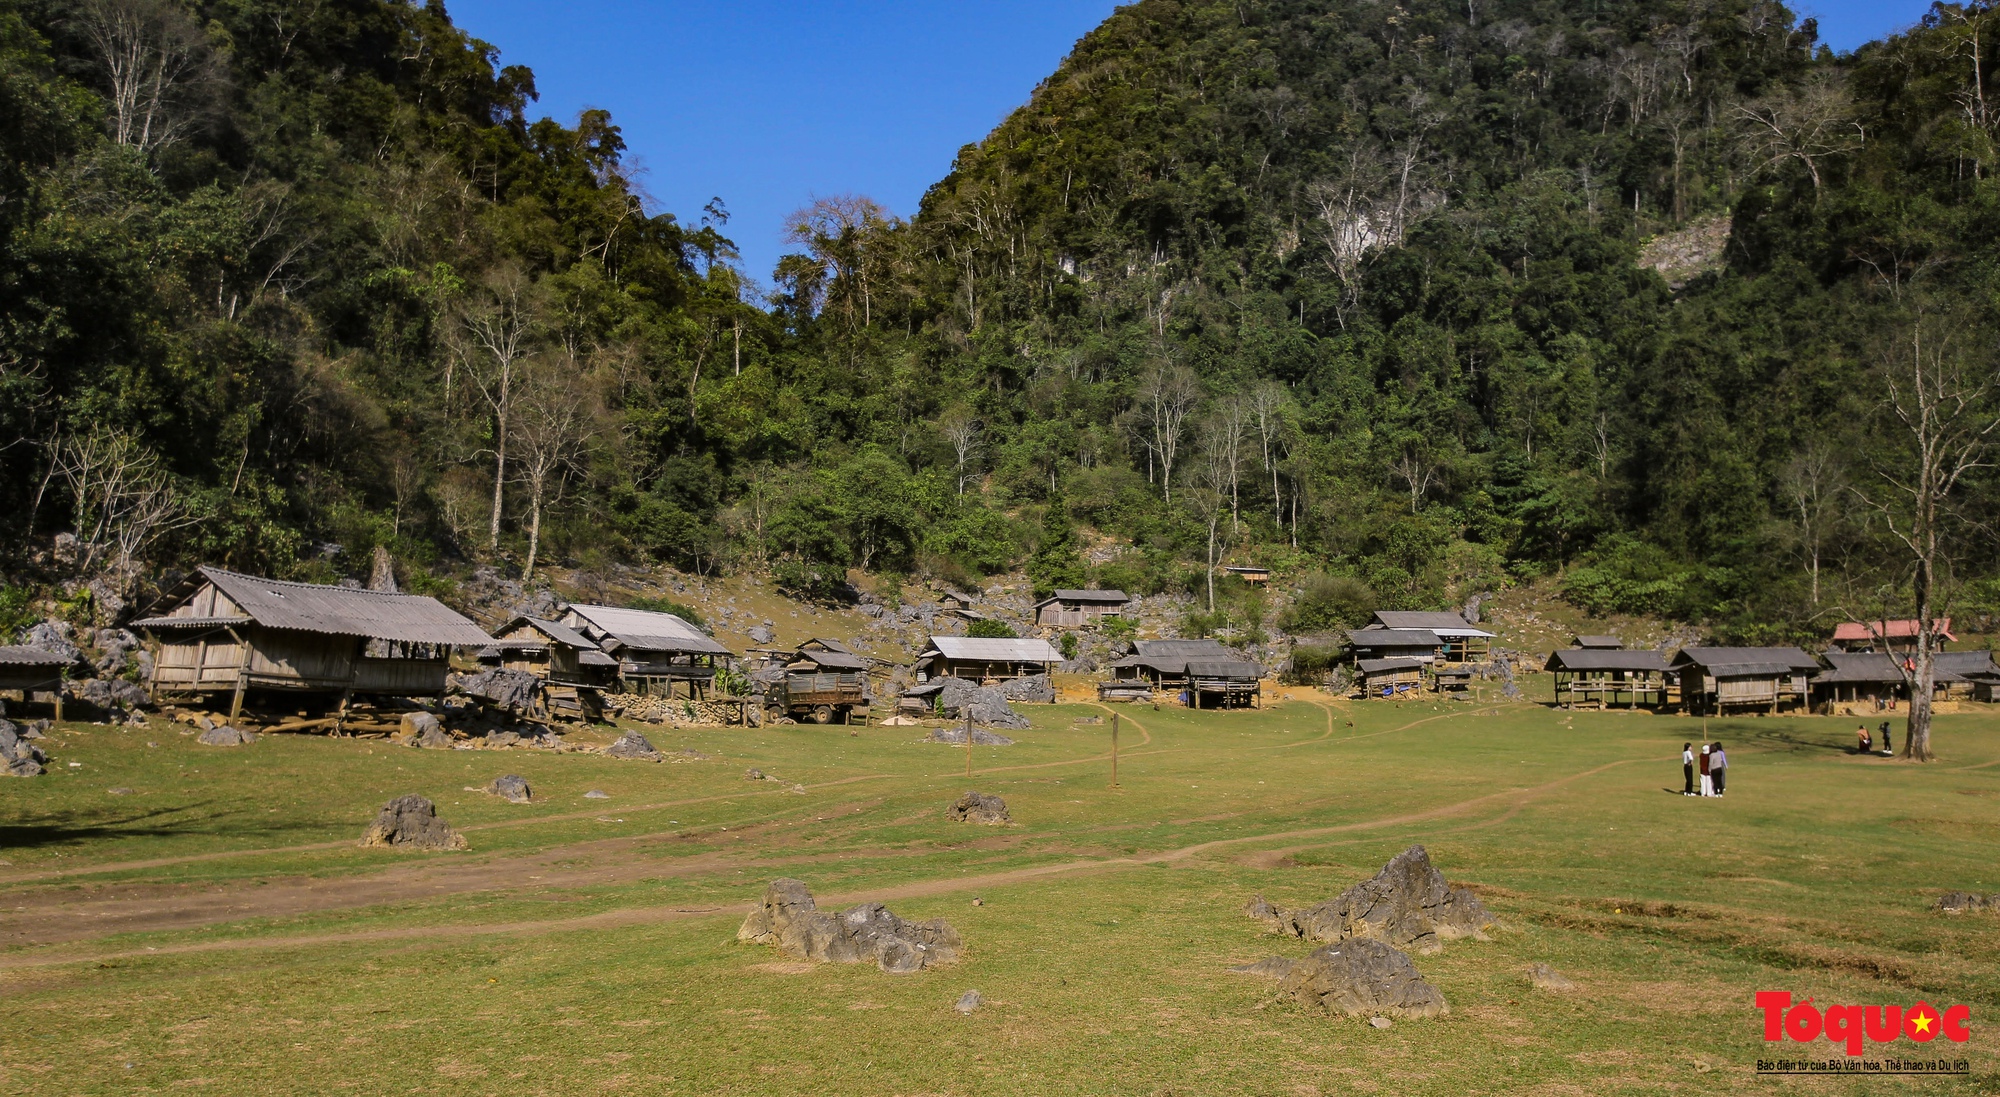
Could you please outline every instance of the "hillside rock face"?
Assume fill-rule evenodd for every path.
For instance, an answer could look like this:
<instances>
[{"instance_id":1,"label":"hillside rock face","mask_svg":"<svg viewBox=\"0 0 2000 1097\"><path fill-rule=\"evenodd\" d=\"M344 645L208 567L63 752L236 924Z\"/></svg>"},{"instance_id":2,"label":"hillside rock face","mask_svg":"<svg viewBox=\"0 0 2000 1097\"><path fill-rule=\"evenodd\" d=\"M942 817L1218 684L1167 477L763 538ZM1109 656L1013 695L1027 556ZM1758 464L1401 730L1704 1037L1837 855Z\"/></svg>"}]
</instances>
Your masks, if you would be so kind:
<instances>
[{"instance_id":1,"label":"hillside rock face","mask_svg":"<svg viewBox=\"0 0 2000 1097\"><path fill-rule=\"evenodd\" d=\"M1004 824L1010 821L1009 812L1003 798L971 790L952 805L951 814L958 821L993 825Z\"/></svg>"},{"instance_id":2,"label":"hillside rock face","mask_svg":"<svg viewBox=\"0 0 2000 1097\"><path fill-rule=\"evenodd\" d=\"M433 802L418 795L405 795L387 803L364 835L360 845L367 847L392 847L425 850L463 850L469 847L465 838L437 816Z\"/></svg>"},{"instance_id":3,"label":"hillside rock face","mask_svg":"<svg viewBox=\"0 0 2000 1097\"><path fill-rule=\"evenodd\" d=\"M1471 891L1451 888L1441 873L1432 865L1424 847L1416 844L1395 857L1374 877L1350 888L1338 897L1301 910L1288 911L1270 904L1259 894L1246 907L1245 914L1271 924L1276 931L1309 940L1335 942L1357 938L1377 940L1424 954L1441 950L1443 940L1481 937L1494 920Z\"/></svg>"},{"instance_id":4,"label":"hillside rock face","mask_svg":"<svg viewBox=\"0 0 2000 1097\"><path fill-rule=\"evenodd\" d=\"M10 776L32 777L44 774L47 756L37 747L20 734L15 724L0 718L0 772Z\"/></svg>"},{"instance_id":5,"label":"hillside rock face","mask_svg":"<svg viewBox=\"0 0 2000 1097\"><path fill-rule=\"evenodd\" d=\"M1442 1016L1449 1011L1442 993L1421 978L1409 956L1378 940L1352 939L1320 947L1303 960L1293 963L1280 980L1279 993L1305 1004L1351 1016L1422 1018Z\"/></svg>"},{"instance_id":6,"label":"hillside rock face","mask_svg":"<svg viewBox=\"0 0 2000 1097\"><path fill-rule=\"evenodd\" d=\"M799 880L782 878L770 882L760 907L752 912L739 929L738 941L774 945L784 955L798 959L838 963L874 961L882 971L894 974L913 973L927 967L956 962L961 946L959 934L940 918L920 923L903 920L878 903L863 904L837 914L818 910L809 889Z\"/></svg>"}]
</instances>

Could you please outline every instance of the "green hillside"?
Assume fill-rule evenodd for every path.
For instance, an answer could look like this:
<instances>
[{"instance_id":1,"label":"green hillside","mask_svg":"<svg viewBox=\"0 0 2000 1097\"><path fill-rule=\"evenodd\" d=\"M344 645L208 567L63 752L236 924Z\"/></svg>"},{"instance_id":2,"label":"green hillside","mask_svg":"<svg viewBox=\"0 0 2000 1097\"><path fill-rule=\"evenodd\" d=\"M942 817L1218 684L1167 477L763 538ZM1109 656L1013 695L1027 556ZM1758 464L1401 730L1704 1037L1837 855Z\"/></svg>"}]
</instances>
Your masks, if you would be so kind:
<instances>
[{"instance_id":1,"label":"green hillside","mask_svg":"<svg viewBox=\"0 0 2000 1097\"><path fill-rule=\"evenodd\" d=\"M1957 365L1987 423L1995 200L1990 8L1942 6L1913 33L1836 58L1776 3L1148 1L1119 9L985 141L967 147L908 222L863 198L821 200L795 218L796 251L770 273L737 270L724 210L648 212L626 177L611 116L534 121L534 77L452 26L442 4L13 0L0 20L0 563L15 584L4 606L101 574L100 592L136 595L196 560L311 579L364 574L372 547L389 545L420 587L480 565L660 563L695 571L768 570L796 593L835 596L848 567L963 582L1026 564L1038 580L1203 591L1211 563L1249 559L1318 578L1296 626L1331 625L1359 603L1426 608L1544 574L1591 612L1654 613L1745 638L1819 632L1832 613L1909 610L1911 565L1894 487L1911 448L1884 401L1913 353ZM1978 467L1949 486L1939 578L1961 616L2000 608L1991 540L1970 520L1991 512L1992 480ZM1072 521L1103 535L1083 562L1066 537Z\"/></svg>"}]
</instances>

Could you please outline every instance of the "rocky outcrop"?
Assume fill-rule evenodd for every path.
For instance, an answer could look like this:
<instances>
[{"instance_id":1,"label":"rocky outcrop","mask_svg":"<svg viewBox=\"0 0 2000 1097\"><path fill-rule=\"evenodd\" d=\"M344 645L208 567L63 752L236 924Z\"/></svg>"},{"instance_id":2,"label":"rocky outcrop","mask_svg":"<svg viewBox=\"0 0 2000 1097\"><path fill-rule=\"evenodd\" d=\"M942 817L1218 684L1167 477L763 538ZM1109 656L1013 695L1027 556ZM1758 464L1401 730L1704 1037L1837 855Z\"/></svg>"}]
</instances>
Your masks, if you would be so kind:
<instances>
[{"instance_id":1,"label":"rocky outcrop","mask_svg":"<svg viewBox=\"0 0 2000 1097\"><path fill-rule=\"evenodd\" d=\"M937 694L937 711L946 718L959 719L969 712L975 723L984 727L1017 730L1029 728L1029 721L1012 708L1004 686L982 686L959 678L947 678Z\"/></svg>"},{"instance_id":2,"label":"rocky outcrop","mask_svg":"<svg viewBox=\"0 0 2000 1097\"><path fill-rule=\"evenodd\" d=\"M1936 904L1936 909L1942 912L1954 914L2000 910L2000 893L1986 896L1960 891L1954 891L1941 896Z\"/></svg>"},{"instance_id":3,"label":"rocky outcrop","mask_svg":"<svg viewBox=\"0 0 2000 1097\"><path fill-rule=\"evenodd\" d=\"M1338 897L1301 910L1288 911L1270 904L1260 894L1245 907L1245 914L1268 923L1278 932L1314 941L1342 941L1355 938L1373 939L1421 953L1438 951L1445 940L1482 937L1494 920L1471 891L1451 888L1441 873L1432 865L1424 847L1416 844L1395 857L1374 877L1350 888Z\"/></svg>"},{"instance_id":4,"label":"rocky outcrop","mask_svg":"<svg viewBox=\"0 0 2000 1097\"><path fill-rule=\"evenodd\" d=\"M927 741L937 743L964 745L967 737L966 729L962 726L948 726L932 730L927 736ZM976 745L1001 746L1013 745L1016 741L1009 737L975 727L971 732L972 742Z\"/></svg>"},{"instance_id":5,"label":"rocky outcrop","mask_svg":"<svg viewBox=\"0 0 2000 1097\"><path fill-rule=\"evenodd\" d=\"M44 773L47 756L23 735L14 723L0 718L0 773L10 776L27 777L39 776Z\"/></svg>"},{"instance_id":6,"label":"rocky outcrop","mask_svg":"<svg viewBox=\"0 0 2000 1097\"><path fill-rule=\"evenodd\" d=\"M1422 979L1408 955L1380 941L1369 939L1353 939L1323 946L1304 959L1293 963L1280 979L1278 994L1308 1005L1354 1017L1428 1018L1445 1015L1449 1008L1441 992Z\"/></svg>"},{"instance_id":7,"label":"rocky outcrop","mask_svg":"<svg viewBox=\"0 0 2000 1097\"><path fill-rule=\"evenodd\" d=\"M529 784L523 777L516 775L505 775L495 779L486 786L485 791L514 803L529 803L532 795Z\"/></svg>"},{"instance_id":8,"label":"rocky outcrop","mask_svg":"<svg viewBox=\"0 0 2000 1097\"><path fill-rule=\"evenodd\" d=\"M604 749L604 753L608 756L616 758L659 762L665 760L645 736L637 731L627 730L618 739Z\"/></svg>"},{"instance_id":9,"label":"rocky outcrop","mask_svg":"<svg viewBox=\"0 0 2000 1097\"><path fill-rule=\"evenodd\" d=\"M878 903L863 904L837 914L818 910L809 889L799 880L781 878L770 882L760 906L749 915L739 930L738 941L775 946L783 954L796 959L838 963L875 962L884 973L903 974L957 961L962 944L957 932L940 918L921 923L902 920Z\"/></svg>"},{"instance_id":10,"label":"rocky outcrop","mask_svg":"<svg viewBox=\"0 0 2000 1097\"><path fill-rule=\"evenodd\" d=\"M1577 989L1574 982L1545 963L1536 963L1528 970L1528 979L1531 985L1540 990L1559 993L1571 991Z\"/></svg>"},{"instance_id":11,"label":"rocky outcrop","mask_svg":"<svg viewBox=\"0 0 2000 1097\"><path fill-rule=\"evenodd\" d=\"M531 713L536 707L542 682L535 674L502 668L489 668L472 674L451 676L450 685L453 690L488 705L519 714Z\"/></svg>"},{"instance_id":12,"label":"rocky outcrop","mask_svg":"<svg viewBox=\"0 0 2000 1097\"><path fill-rule=\"evenodd\" d=\"M1000 797L975 791L969 791L951 806L951 814L957 821L993 825L1005 824L1011 821L1005 801Z\"/></svg>"},{"instance_id":13,"label":"rocky outcrop","mask_svg":"<svg viewBox=\"0 0 2000 1097\"><path fill-rule=\"evenodd\" d=\"M232 747L248 745L255 742L257 737L254 733L225 724L206 728L196 740L203 745Z\"/></svg>"},{"instance_id":14,"label":"rocky outcrop","mask_svg":"<svg viewBox=\"0 0 2000 1097\"><path fill-rule=\"evenodd\" d=\"M388 802L366 832L360 844L364 847L390 847L423 850L463 850L469 847L466 839L436 815L435 806L429 799L415 795L405 795Z\"/></svg>"}]
</instances>

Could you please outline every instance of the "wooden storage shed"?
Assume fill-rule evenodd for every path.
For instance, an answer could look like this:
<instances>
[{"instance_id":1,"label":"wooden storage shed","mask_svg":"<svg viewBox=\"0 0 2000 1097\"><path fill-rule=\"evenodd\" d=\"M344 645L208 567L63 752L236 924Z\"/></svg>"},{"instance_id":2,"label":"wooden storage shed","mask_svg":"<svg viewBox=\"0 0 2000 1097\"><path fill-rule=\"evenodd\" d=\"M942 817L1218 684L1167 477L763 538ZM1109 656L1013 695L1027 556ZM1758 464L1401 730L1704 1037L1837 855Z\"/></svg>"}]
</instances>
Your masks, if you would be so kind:
<instances>
[{"instance_id":1,"label":"wooden storage shed","mask_svg":"<svg viewBox=\"0 0 2000 1097\"><path fill-rule=\"evenodd\" d=\"M1247 662L1241 654L1212 639L1190 640L1143 640L1134 642L1134 653L1110 664L1113 689L1129 689L1143 684L1151 689L1177 691L1189 685L1189 664L1196 661L1213 662ZM1106 691L1100 686L1100 695Z\"/></svg>"},{"instance_id":2,"label":"wooden storage shed","mask_svg":"<svg viewBox=\"0 0 2000 1097\"><path fill-rule=\"evenodd\" d=\"M1423 687L1424 662L1411 658L1359 659L1356 664L1361 695L1365 697L1391 697L1420 692Z\"/></svg>"},{"instance_id":3,"label":"wooden storage shed","mask_svg":"<svg viewBox=\"0 0 2000 1097\"><path fill-rule=\"evenodd\" d=\"M587 721L603 719L602 691L616 684L618 662L581 634L560 622L520 615L499 631L495 643L479 653L481 663L533 674L544 681L543 695L551 716Z\"/></svg>"},{"instance_id":4,"label":"wooden storage shed","mask_svg":"<svg viewBox=\"0 0 2000 1097\"><path fill-rule=\"evenodd\" d=\"M19 691L21 704L31 703L34 693L45 692L51 695L56 719L62 719L62 691L67 672L74 660L64 656L37 648L17 646L0 646L0 691Z\"/></svg>"},{"instance_id":5,"label":"wooden storage shed","mask_svg":"<svg viewBox=\"0 0 2000 1097\"><path fill-rule=\"evenodd\" d=\"M1796 647L1690 647L1682 649L1669 663L1668 672L1680 680L1681 703L1690 715L1720 715L1731 710L1761 709L1775 713L1786 707L1803 708L1809 704L1809 679L1820 670L1819 663Z\"/></svg>"},{"instance_id":6,"label":"wooden storage shed","mask_svg":"<svg viewBox=\"0 0 2000 1097\"><path fill-rule=\"evenodd\" d=\"M1440 641L1436 659L1447 663L1482 662L1490 655L1490 643L1495 634L1473 626L1457 613L1445 611L1375 611L1370 628L1428 631Z\"/></svg>"},{"instance_id":7,"label":"wooden storage shed","mask_svg":"<svg viewBox=\"0 0 2000 1097\"><path fill-rule=\"evenodd\" d=\"M1544 668L1554 675L1556 705L1566 708L1606 708L1616 704L1622 694L1627 707L1664 705L1667 701L1668 683L1668 663L1658 652L1581 647L1552 652Z\"/></svg>"},{"instance_id":8,"label":"wooden storage shed","mask_svg":"<svg viewBox=\"0 0 2000 1097\"><path fill-rule=\"evenodd\" d=\"M1121 590L1056 590L1052 596L1037 603L1035 609L1037 626L1049 627L1086 627L1106 616L1119 616L1131 599Z\"/></svg>"},{"instance_id":9,"label":"wooden storage shed","mask_svg":"<svg viewBox=\"0 0 2000 1097\"><path fill-rule=\"evenodd\" d=\"M231 715L238 713L250 691L391 696L435 696L445 693L449 653L453 647L487 647L494 641L468 619L427 596L271 580L203 566L156 602L148 617L131 624L158 644L151 686L153 697L231 694Z\"/></svg>"},{"instance_id":10,"label":"wooden storage shed","mask_svg":"<svg viewBox=\"0 0 2000 1097\"><path fill-rule=\"evenodd\" d=\"M925 650L918 655L915 665L922 681L951 676L977 682L996 681L1051 673L1062 658L1061 654L1045 640L1034 638L988 638L933 636Z\"/></svg>"},{"instance_id":11,"label":"wooden storage shed","mask_svg":"<svg viewBox=\"0 0 2000 1097\"><path fill-rule=\"evenodd\" d=\"M1348 631L1347 636L1348 653L1354 659L1414 659L1428 665L1437 660L1444 641L1431 631L1418 629L1391 629L1378 626L1372 626L1364 629Z\"/></svg>"},{"instance_id":12,"label":"wooden storage shed","mask_svg":"<svg viewBox=\"0 0 2000 1097\"><path fill-rule=\"evenodd\" d=\"M1192 708L1219 707L1223 708L1256 707L1260 705L1262 668L1259 664L1238 658L1228 659L1190 659L1186 665L1188 700Z\"/></svg>"},{"instance_id":13,"label":"wooden storage shed","mask_svg":"<svg viewBox=\"0 0 2000 1097\"><path fill-rule=\"evenodd\" d=\"M688 699L704 699L718 667L727 667L734 659L733 653L697 627L675 614L617 607L579 604L570 606L560 621L617 661L616 687L620 692L672 697L683 686Z\"/></svg>"}]
</instances>

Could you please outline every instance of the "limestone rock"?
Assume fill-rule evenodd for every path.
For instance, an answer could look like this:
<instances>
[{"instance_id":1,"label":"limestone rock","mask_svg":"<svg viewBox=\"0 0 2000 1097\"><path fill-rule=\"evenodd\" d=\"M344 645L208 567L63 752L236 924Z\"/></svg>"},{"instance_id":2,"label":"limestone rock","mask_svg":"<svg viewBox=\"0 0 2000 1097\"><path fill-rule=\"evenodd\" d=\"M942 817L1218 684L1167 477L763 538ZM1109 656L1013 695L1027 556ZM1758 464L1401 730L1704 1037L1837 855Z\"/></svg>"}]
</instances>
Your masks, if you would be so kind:
<instances>
[{"instance_id":1,"label":"limestone rock","mask_svg":"<svg viewBox=\"0 0 2000 1097\"><path fill-rule=\"evenodd\" d=\"M643 734L633 730L627 730L613 743L605 749L604 753L613 758L644 760L657 762L664 761L663 757Z\"/></svg>"},{"instance_id":2,"label":"limestone rock","mask_svg":"<svg viewBox=\"0 0 2000 1097\"><path fill-rule=\"evenodd\" d=\"M762 645L773 643L775 635L772 629L763 625L754 625L747 632L749 639L754 643Z\"/></svg>"},{"instance_id":3,"label":"limestone rock","mask_svg":"<svg viewBox=\"0 0 2000 1097\"><path fill-rule=\"evenodd\" d=\"M983 997L978 990L974 989L965 992L957 1001L954 1006L955 1010L961 1014L970 1014L979 1008L983 1003Z\"/></svg>"},{"instance_id":4,"label":"limestone rock","mask_svg":"<svg viewBox=\"0 0 2000 1097\"><path fill-rule=\"evenodd\" d=\"M865 903L838 914L819 911L805 883L782 877L771 882L759 907L748 916L738 931L738 940L775 946L785 955L798 959L840 963L874 961L880 970L893 974L913 973L927 967L955 962L962 944L957 932L940 918L920 923L903 920L878 903Z\"/></svg>"},{"instance_id":5,"label":"limestone rock","mask_svg":"<svg viewBox=\"0 0 2000 1097\"><path fill-rule=\"evenodd\" d=\"M1007 681L998 687L1005 700L1035 703L1049 703L1055 701L1056 695L1049 675L1032 675Z\"/></svg>"},{"instance_id":6,"label":"limestone rock","mask_svg":"<svg viewBox=\"0 0 2000 1097\"><path fill-rule=\"evenodd\" d=\"M1528 977L1531 984L1538 989L1554 992L1565 992L1577 989L1576 984L1565 976L1557 972L1545 963L1536 963L1529 968Z\"/></svg>"},{"instance_id":7,"label":"limestone rock","mask_svg":"<svg viewBox=\"0 0 2000 1097\"><path fill-rule=\"evenodd\" d=\"M610 795L602 791L593 789L588 791L584 794L584 798L593 799L608 799Z\"/></svg>"},{"instance_id":8,"label":"limestone rock","mask_svg":"<svg viewBox=\"0 0 2000 1097\"><path fill-rule=\"evenodd\" d=\"M75 629L66 622L56 619L49 619L30 627L22 633L20 641L22 645L59 655L73 662L81 657L81 649L72 639Z\"/></svg>"},{"instance_id":9,"label":"limestone rock","mask_svg":"<svg viewBox=\"0 0 2000 1097\"><path fill-rule=\"evenodd\" d=\"M9 776L30 777L43 775L48 758L39 748L20 735L14 723L0 718L0 771Z\"/></svg>"},{"instance_id":10,"label":"limestone rock","mask_svg":"<svg viewBox=\"0 0 2000 1097\"><path fill-rule=\"evenodd\" d=\"M966 741L966 729L962 726L948 726L932 730L927 737L928 742L963 745ZM1003 746L1014 745L1015 739L976 727L971 732L974 745Z\"/></svg>"},{"instance_id":11,"label":"limestone rock","mask_svg":"<svg viewBox=\"0 0 2000 1097\"><path fill-rule=\"evenodd\" d=\"M1424 847L1416 844L1395 857L1375 877L1352 887L1335 898L1302 910L1286 911L1256 897L1245 910L1248 915L1269 922L1277 932L1315 941L1341 941L1353 938L1371 938L1421 953L1437 952L1445 939L1482 938L1494 920L1471 891L1451 888L1431 862Z\"/></svg>"},{"instance_id":12,"label":"limestone rock","mask_svg":"<svg viewBox=\"0 0 2000 1097\"><path fill-rule=\"evenodd\" d=\"M516 775L504 775L490 782L485 791L514 803L529 803L531 798L531 791L528 783L523 777Z\"/></svg>"},{"instance_id":13,"label":"limestone rock","mask_svg":"<svg viewBox=\"0 0 2000 1097\"><path fill-rule=\"evenodd\" d=\"M403 713L399 721L399 734L414 742L419 742L432 731L441 728L441 724L437 716L428 712L419 711Z\"/></svg>"},{"instance_id":14,"label":"limestone rock","mask_svg":"<svg viewBox=\"0 0 2000 1097\"><path fill-rule=\"evenodd\" d=\"M531 673L503 668L488 668L472 674L451 676L449 685L455 690L483 703L517 713L525 713L534 710L541 688L541 679Z\"/></svg>"},{"instance_id":15,"label":"limestone rock","mask_svg":"<svg viewBox=\"0 0 2000 1097\"><path fill-rule=\"evenodd\" d=\"M496 729L488 731L483 744L490 749L498 749L512 746L521 742L522 738L518 733L510 730Z\"/></svg>"},{"instance_id":16,"label":"limestone rock","mask_svg":"<svg viewBox=\"0 0 2000 1097\"><path fill-rule=\"evenodd\" d=\"M1936 908L1941 912L1953 914L2000 910L2000 892L1990 896L1981 896L1977 894L1960 891L1946 893L1937 901Z\"/></svg>"},{"instance_id":17,"label":"limestone rock","mask_svg":"<svg viewBox=\"0 0 2000 1097\"><path fill-rule=\"evenodd\" d=\"M1277 980L1281 980L1290 973L1296 962L1288 958L1274 956L1252 963L1232 966L1227 969L1231 973Z\"/></svg>"},{"instance_id":18,"label":"limestone rock","mask_svg":"<svg viewBox=\"0 0 2000 1097\"><path fill-rule=\"evenodd\" d=\"M466 839L436 815L435 806L429 799L415 795L405 795L388 802L366 832L360 844L365 847L394 847L428 850L464 850L468 845Z\"/></svg>"},{"instance_id":19,"label":"limestone rock","mask_svg":"<svg viewBox=\"0 0 2000 1097\"><path fill-rule=\"evenodd\" d=\"M255 742L257 737L254 733L227 725L219 725L203 731L197 740L201 744L213 746L237 746L248 745Z\"/></svg>"},{"instance_id":20,"label":"limestone rock","mask_svg":"<svg viewBox=\"0 0 2000 1097\"><path fill-rule=\"evenodd\" d=\"M1448 1013L1448 1005L1440 992L1422 979L1408 955L1376 939L1348 939L1323 946L1292 966L1279 982L1279 993L1305 1004L1351 1016L1434 1017Z\"/></svg>"},{"instance_id":21,"label":"limestone rock","mask_svg":"<svg viewBox=\"0 0 2000 1097\"><path fill-rule=\"evenodd\" d=\"M1004 800L1000 797L975 791L969 791L951 806L951 814L957 821L994 825L1010 823L1010 815Z\"/></svg>"}]
</instances>

